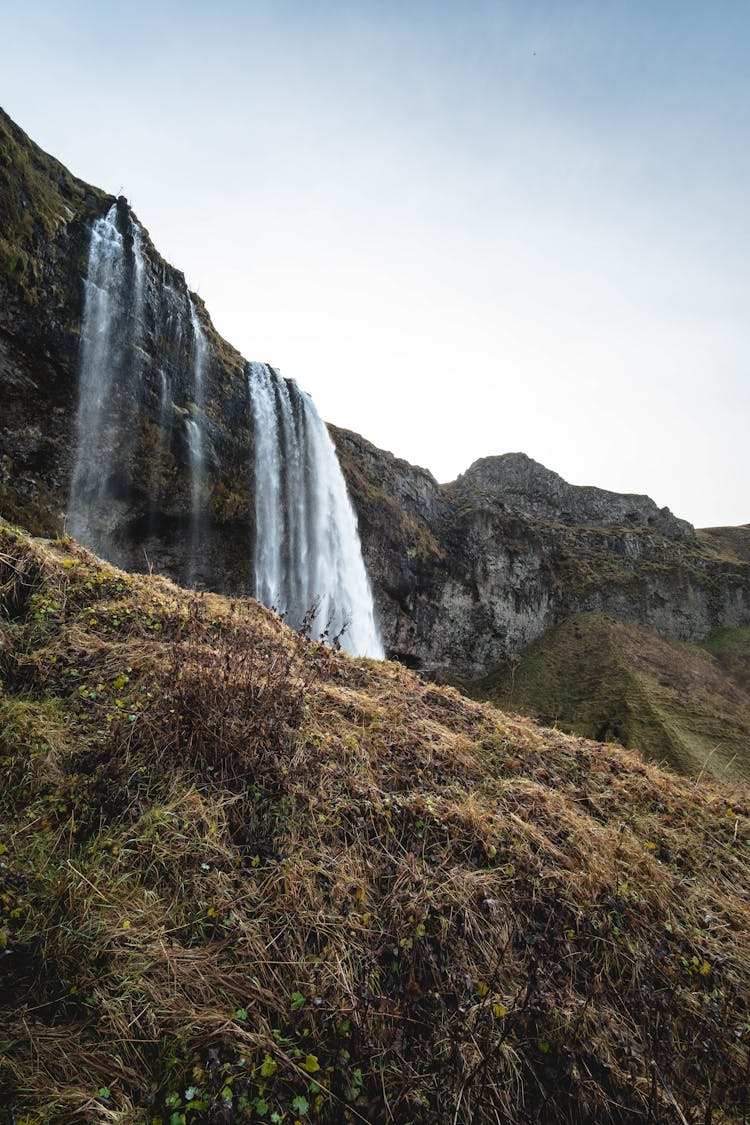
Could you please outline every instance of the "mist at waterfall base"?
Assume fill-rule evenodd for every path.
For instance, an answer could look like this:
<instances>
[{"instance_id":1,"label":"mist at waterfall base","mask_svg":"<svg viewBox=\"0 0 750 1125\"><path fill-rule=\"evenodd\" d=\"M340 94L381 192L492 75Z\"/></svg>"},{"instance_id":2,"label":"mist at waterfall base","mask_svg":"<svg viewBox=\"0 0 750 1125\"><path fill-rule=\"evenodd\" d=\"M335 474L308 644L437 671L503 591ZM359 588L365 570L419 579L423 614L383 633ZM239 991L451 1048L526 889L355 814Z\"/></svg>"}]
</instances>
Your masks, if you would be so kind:
<instances>
[{"instance_id":1,"label":"mist at waterfall base","mask_svg":"<svg viewBox=\"0 0 750 1125\"><path fill-rule=\"evenodd\" d=\"M117 565L124 562L119 542L133 484L136 434L151 397L155 402L158 435L154 457L163 455L173 427L183 425L190 483L190 525L184 544L183 582L195 586L205 525L210 516L206 469L211 452L206 423L206 393L212 354L190 293L166 282L148 287L141 230L121 202L92 224L82 323L74 459L68 505L68 529L75 538ZM324 635L354 655L384 656L354 513L330 436L310 398L268 366L251 362L246 369L250 411L254 426L254 453L247 467L254 480L254 511L248 518L248 580L256 598L283 615L292 628L306 625L312 636ZM176 404L168 372L156 366L148 348L149 335L161 340L172 369L189 364L184 383L192 392L191 402ZM153 518L156 512L157 472L150 481Z\"/></svg>"}]
</instances>

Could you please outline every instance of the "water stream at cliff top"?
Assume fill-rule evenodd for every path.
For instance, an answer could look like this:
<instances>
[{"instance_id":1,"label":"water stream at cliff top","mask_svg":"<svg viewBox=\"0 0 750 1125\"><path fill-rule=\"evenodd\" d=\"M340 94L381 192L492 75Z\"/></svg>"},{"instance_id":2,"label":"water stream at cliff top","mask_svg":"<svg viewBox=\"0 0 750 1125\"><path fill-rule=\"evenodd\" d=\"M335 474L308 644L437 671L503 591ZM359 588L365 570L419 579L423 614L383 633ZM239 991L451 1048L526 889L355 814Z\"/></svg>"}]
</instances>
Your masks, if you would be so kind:
<instances>
[{"instance_id":1,"label":"water stream at cliff top","mask_svg":"<svg viewBox=\"0 0 750 1125\"><path fill-rule=\"evenodd\" d=\"M298 629L312 609L311 633L314 637L326 631L331 639L342 631L341 646L353 654L383 658L384 652L376 622L371 588L363 560L355 516L332 441L309 396L265 364L248 364L248 384L254 421L255 535L254 561L256 598L286 615L287 622Z\"/></svg>"}]
</instances>

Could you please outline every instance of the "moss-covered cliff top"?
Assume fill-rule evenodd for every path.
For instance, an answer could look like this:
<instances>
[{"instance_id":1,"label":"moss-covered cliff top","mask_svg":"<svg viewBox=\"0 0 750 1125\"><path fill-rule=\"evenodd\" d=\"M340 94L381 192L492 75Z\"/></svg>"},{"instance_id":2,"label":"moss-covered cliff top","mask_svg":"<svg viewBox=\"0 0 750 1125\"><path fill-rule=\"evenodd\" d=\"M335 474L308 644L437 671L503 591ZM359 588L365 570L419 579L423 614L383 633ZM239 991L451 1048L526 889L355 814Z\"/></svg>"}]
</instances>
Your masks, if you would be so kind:
<instances>
[{"instance_id":1,"label":"moss-covered cliff top","mask_svg":"<svg viewBox=\"0 0 750 1125\"><path fill-rule=\"evenodd\" d=\"M0 524L0 849L0 1038L0 1102L18 1122L222 1122L527 1122L742 1121L747 1109L750 990L750 792L674 777L626 752L547 730L427 684L398 665L352 660L292 633L254 602L188 594L163 579L128 575L102 563L70 541L41 542Z\"/></svg>"},{"instance_id":2,"label":"moss-covered cliff top","mask_svg":"<svg viewBox=\"0 0 750 1125\"><path fill-rule=\"evenodd\" d=\"M50 276L45 276L45 264L49 264L48 247L71 222L81 220L88 226L93 219L102 216L115 201L115 197L75 177L60 161L46 153L0 108L0 271L28 305L49 299ZM233 370L244 369L244 361L238 352L217 333L201 298L193 292L192 297L213 350L223 364ZM141 227L144 238L144 251L157 272L186 288L184 275L164 260L156 249L146 229Z\"/></svg>"},{"instance_id":3,"label":"moss-covered cliff top","mask_svg":"<svg viewBox=\"0 0 750 1125\"><path fill-rule=\"evenodd\" d=\"M62 163L39 148L0 107L0 217L3 243L17 245L29 251L34 249L41 234L48 239L53 238L60 224L73 217L76 212L85 211L92 213L104 206L109 198L104 192L85 183L71 174Z\"/></svg>"},{"instance_id":4,"label":"moss-covered cliff top","mask_svg":"<svg viewBox=\"0 0 750 1125\"><path fill-rule=\"evenodd\" d=\"M723 557L733 561L738 561L750 563L750 525L745 524L734 527L720 527L701 529L697 531L698 540L709 551L719 557Z\"/></svg>"}]
</instances>

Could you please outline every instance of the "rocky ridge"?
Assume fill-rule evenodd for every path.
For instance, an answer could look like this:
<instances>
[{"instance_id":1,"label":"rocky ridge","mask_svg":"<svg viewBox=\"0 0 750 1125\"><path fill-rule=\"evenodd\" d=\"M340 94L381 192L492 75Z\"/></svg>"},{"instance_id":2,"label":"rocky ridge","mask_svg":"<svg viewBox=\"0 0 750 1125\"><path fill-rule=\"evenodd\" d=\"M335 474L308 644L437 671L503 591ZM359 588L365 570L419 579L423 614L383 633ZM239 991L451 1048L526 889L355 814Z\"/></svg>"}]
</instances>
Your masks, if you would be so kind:
<instances>
[{"instance_id":1,"label":"rocky ridge","mask_svg":"<svg viewBox=\"0 0 750 1125\"><path fill-rule=\"evenodd\" d=\"M476 461L457 481L441 486L431 475L374 448L358 435L336 429L333 435L358 513L366 559L379 593L379 606L394 653L406 662L432 673L475 674L521 651L558 622L575 613L597 611L646 627L661 635L691 642L702 640L717 628L745 626L750 610L749 529L701 532L644 496L614 494L597 488L573 486L521 453Z\"/></svg>"}]
</instances>

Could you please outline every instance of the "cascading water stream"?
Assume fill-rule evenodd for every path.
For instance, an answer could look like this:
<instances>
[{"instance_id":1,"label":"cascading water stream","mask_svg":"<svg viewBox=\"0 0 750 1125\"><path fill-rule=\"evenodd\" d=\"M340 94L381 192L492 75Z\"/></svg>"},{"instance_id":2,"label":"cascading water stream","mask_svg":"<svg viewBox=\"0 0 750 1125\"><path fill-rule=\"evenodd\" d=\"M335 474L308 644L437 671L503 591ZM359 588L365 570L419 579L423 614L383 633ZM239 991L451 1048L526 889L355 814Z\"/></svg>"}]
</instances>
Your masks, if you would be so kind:
<instances>
[{"instance_id":1,"label":"cascading water stream","mask_svg":"<svg viewBox=\"0 0 750 1125\"><path fill-rule=\"evenodd\" d=\"M139 233L130 219L132 248L129 252L118 224L118 204L113 204L106 216L93 222L85 288L79 364L79 386L76 422L76 441L68 510L70 532L83 543L117 561L112 536L117 520L117 501L127 492L132 466L133 439L140 395L140 341L144 292L144 266Z\"/></svg>"},{"instance_id":2,"label":"cascading water stream","mask_svg":"<svg viewBox=\"0 0 750 1125\"><path fill-rule=\"evenodd\" d=\"M254 468L256 521L254 559L256 595L260 601L286 614L289 623L297 628L314 608L313 635L327 630L331 638L345 629L340 643L352 654L383 658L384 652L376 622L371 588L362 556L355 516L332 441L309 396L265 365L251 362L247 371L255 438Z\"/></svg>"},{"instance_id":3,"label":"cascading water stream","mask_svg":"<svg viewBox=\"0 0 750 1125\"><path fill-rule=\"evenodd\" d=\"M160 440L162 440L167 427L169 423L170 413L172 405L169 381L168 377L163 369L159 369L159 382L160 386L159 403L159 412Z\"/></svg>"},{"instance_id":4,"label":"cascading water stream","mask_svg":"<svg viewBox=\"0 0 750 1125\"><path fill-rule=\"evenodd\" d=\"M200 550L205 470L204 413L205 397L204 379L208 352L208 345L192 299L189 297L189 310L193 339L193 380L194 416L186 421L186 425L191 475L191 538L187 572L189 585L194 585Z\"/></svg>"}]
</instances>

